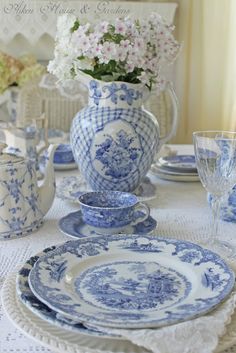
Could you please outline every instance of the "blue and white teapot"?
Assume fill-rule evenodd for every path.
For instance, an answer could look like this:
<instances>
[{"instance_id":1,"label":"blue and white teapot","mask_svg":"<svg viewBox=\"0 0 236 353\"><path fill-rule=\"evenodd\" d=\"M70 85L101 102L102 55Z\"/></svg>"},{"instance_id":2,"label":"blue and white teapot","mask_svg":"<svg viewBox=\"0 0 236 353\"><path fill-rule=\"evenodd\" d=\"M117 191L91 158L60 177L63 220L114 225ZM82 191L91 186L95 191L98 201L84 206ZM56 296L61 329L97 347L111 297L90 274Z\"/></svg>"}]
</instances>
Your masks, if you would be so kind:
<instances>
[{"instance_id":1,"label":"blue and white teapot","mask_svg":"<svg viewBox=\"0 0 236 353\"><path fill-rule=\"evenodd\" d=\"M55 195L55 183L53 163L53 156L56 145L50 145L48 149L48 156L44 179L39 187L36 174L35 165L31 160L8 153L4 153L5 144L0 144L0 239L6 239L23 236L30 233L40 227L43 222L43 218L51 206Z\"/></svg>"}]
</instances>

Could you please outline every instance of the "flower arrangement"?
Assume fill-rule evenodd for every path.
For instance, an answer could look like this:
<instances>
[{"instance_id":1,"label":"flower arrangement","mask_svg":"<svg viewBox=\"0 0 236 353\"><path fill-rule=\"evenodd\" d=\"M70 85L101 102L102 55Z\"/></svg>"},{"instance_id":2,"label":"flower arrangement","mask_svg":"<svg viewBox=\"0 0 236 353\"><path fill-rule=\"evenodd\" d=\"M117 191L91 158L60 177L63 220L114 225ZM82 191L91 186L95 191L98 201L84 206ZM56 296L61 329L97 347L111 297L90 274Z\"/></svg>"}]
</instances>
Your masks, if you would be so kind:
<instances>
[{"instance_id":1,"label":"flower arrangement","mask_svg":"<svg viewBox=\"0 0 236 353\"><path fill-rule=\"evenodd\" d=\"M5 90L11 86L17 86L22 87L30 81L38 78L42 76L46 72L46 68L37 62L35 58L31 55L25 55L18 59L6 54L7 53L0 52L0 94L4 93Z\"/></svg>"},{"instance_id":2,"label":"flower arrangement","mask_svg":"<svg viewBox=\"0 0 236 353\"><path fill-rule=\"evenodd\" d=\"M164 20L157 14L153 13L148 18L140 20L132 20L131 18L117 19L113 22L109 21L104 21L97 23L83 23L72 15L64 15L59 17L57 25L57 33L54 59L49 63L48 70L52 73L63 83L69 79L80 80L79 75L81 71L92 76L93 78L109 82L112 81L122 81L132 83L143 83L151 90L154 85L161 87L164 83L164 79L162 76L162 68L175 60L180 47L179 43L175 40L172 33L173 27L166 24Z\"/></svg>"}]
</instances>

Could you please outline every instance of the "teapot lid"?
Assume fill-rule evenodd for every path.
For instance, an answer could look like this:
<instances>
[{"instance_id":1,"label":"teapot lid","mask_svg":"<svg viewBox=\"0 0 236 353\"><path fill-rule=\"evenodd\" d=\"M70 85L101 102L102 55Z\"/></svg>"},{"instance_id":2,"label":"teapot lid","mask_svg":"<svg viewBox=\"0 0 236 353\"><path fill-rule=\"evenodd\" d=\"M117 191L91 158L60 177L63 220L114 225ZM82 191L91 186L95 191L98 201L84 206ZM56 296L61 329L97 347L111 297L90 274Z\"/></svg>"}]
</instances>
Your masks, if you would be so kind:
<instances>
[{"instance_id":1,"label":"teapot lid","mask_svg":"<svg viewBox=\"0 0 236 353\"><path fill-rule=\"evenodd\" d=\"M6 144L2 143L0 143L0 166L3 165L15 163L21 162L25 159L22 157L18 156L14 154L8 153L4 153L4 149L8 146Z\"/></svg>"}]
</instances>

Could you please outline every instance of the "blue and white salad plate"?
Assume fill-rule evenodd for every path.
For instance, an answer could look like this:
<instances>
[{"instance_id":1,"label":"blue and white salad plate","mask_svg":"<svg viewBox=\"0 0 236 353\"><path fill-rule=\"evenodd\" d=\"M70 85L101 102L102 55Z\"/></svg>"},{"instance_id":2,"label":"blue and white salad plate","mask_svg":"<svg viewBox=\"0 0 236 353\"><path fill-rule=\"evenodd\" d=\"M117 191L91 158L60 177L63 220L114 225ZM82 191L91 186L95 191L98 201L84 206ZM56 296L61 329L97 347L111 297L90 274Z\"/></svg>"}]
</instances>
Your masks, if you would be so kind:
<instances>
[{"instance_id":1,"label":"blue and white salad plate","mask_svg":"<svg viewBox=\"0 0 236 353\"><path fill-rule=\"evenodd\" d=\"M90 228L83 220L81 211L77 211L68 214L68 215L60 219L58 225L60 230L65 234L71 237L76 238L85 238L91 236L96 236L101 234L95 232L95 230ZM147 219L135 225L125 227L123 233L136 234L147 234L151 232L156 228L157 224L156 220L149 216ZM140 211L137 211L136 217L140 217ZM142 216L144 214L141 212Z\"/></svg>"},{"instance_id":2,"label":"blue and white salad plate","mask_svg":"<svg viewBox=\"0 0 236 353\"><path fill-rule=\"evenodd\" d=\"M197 171L196 173L176 172L178 171L167 170L166 168L162 167L161 167L159 163L154 163L151 167L150 171L153 175L165 180L173 181L186 182L194 182L199 181L199 177Z\"/></svg>"},{"instance_id":3,"label":"blue and white salad plate","mask_svg":"<svg viewBox=\"0 0 236 353\"><path fill-rule=\"evenodd\" d=\"M173 156L166 156L159 159L159 163L164 167L169 169L174 170L185 172L192 172L197 170L196 166L195 157L194 155L175 155Z\"/></svg>"},{"instance_id":4,"label":"blue and white salad plate","mask_svg":"<svg viewBox=\"0 0 236 353\"><path fill-rule=\"evenodd\" d=\"M79 175L73 176L64 177L61 181L57 186L56 193L57 197L64 201L68 201L69 202L78 204L78 197L87 192L92 191L91 187L87 183L82 175L78 174ZM139 201L144 201L154 199L156 196L156 186L152 183L148 177L145 177L142 182L139 186L133 193L138 197Z\"/></svg>"},{"instance_id":5,"label":"blue and white salad plate","mask_svg":"<svg viewBox=\"0 0 236 353\"><path fill-rule=\"evenodd\" d=\"M91 329L86 328L83 324L79 323L74 323L73 320L67 319L62 316L55 311L51 309L35 297L30 289L28 281L28 276L31 270L38 259L56 248L57 247L53 246L46 249L42 252L30 258L22 267L19 271L16 280L16 288L17 294L22 303L29 309L39 317L44 320L54 325L67 330L77 333L98 337L114 338L119 338L119 336L112 334L108 334L95 329Z\"/></svg>"},{"instance_id":6,"label":"blue and white salad plate","mask_svg":"<svg viewBox=\"0 0 236 353\"><path fill-rule=\"evenodd\" d=\"M234 273L218 255L193 243L171 239L145 235L113 235L93 237L68 242L40 258L30 272L29 279L30 288L36 297L50 308L75 321L93 325L124 328L137 328L158 327L188 320L208 312L217 306L231 291L234 285Z\"/></svg>"}]
</instances>

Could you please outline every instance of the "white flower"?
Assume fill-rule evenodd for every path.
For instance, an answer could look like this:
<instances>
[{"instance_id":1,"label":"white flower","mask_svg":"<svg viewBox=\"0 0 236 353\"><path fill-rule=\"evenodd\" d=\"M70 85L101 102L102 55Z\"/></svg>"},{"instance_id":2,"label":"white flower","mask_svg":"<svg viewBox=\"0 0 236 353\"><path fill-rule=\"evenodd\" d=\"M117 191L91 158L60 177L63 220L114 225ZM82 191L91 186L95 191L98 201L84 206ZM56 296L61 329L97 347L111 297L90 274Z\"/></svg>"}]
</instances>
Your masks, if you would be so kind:
<instances>
[{"instance_id":1,"label":"white flower","mask_svg":"<svg viewBox=\"0 0 236 353\"><path fill-rule=\"evenodd\" d=\"M112 77L125 79L129 82L133 82L135 79L140 81L150 87L154 82L158 86L163 85L164 79L160 77L161 70L168 64L173 62L176 57L179 50L179 45L175 40L172 34L173 28L165 23L165 22L159 15L154 13L147 18L142 20L136 21L130 18L102 21L98 23L94 24L87 23L83 24L72 15L64 15L58 18L55 53L55 57L50 63L48 67L49 71L53 73L62 81L69 79L79 80L78 71L91 70L91 76L97 79L101 79L104 75L112 80ZM111 72L111 67L114 67L114 76ZM106 66L112 60L112 65Z\"/></svg>"},{"instance_id":2,"label":"white flower","mask_svg":"<svg viewBox=\"0 0 236 353\"><path fill-rule=\"evenodd\" d=\"M117 52L116 48L116 44L115 43L106 41L103 45L101 49L102 54L107 58L111 59L115 59Z\"/></svg>"},{"instance_id":3,"label":"white flower","mask_svg":"<svg viewBox=\"0 0 236 353\"><path fill-rule=\"evenodd\" d=\"M93 60L86 58L85 58L81 60L75 60L74 62L74 66L75 72L78 76L78 71L81 70L92 70L94 66L94 64Z\"/></svg>"},{"instance_id":4,"label":"white flower","mask_svg":"<svg viewBox=\"0 0 236 353\"><path fill-rule=\"evenodd\" d=\"M105 21L100 22L102 23L97 24L95 28L95 32L104 34L104 33L108 32L109 22Z\"/></svg>"},{"instance_id":5,"label":"white flower","mask_svg":"<svg viewBox=\"0 0 236 353\"><path fill-rule=\"evenodd\" d=\"M125 67L128 73L133 72L133 71L135 67L134 63L130 62L126 64Z\"/></svg>"},{"instance_id":6,"label":"white flower","mask_svg":"<svg viewBox=\"0 0 236 353\"><path fill-rule=\"evenodd\" d=\"M63 36L66 36L70 34L70 31L74 24L76 20L76 17L73 15L65 14L63 15L58 17L57 26L57 35L59 38Z\"/></svg>"},{"instance_id":7,"label":"white flower","mask_svg":"<svg viewBox=\"0 0 236 353\"><path fill-rule=\"evenodd\" d=\"M115 33L124 35L126 33L126 29L127 29L125 24L123 20L117 19L116 18L115 27Z\"/></svg>"},{"instance_id":8,"label":"white flower","mask_svg":"<svg viewBox=\"0 0 236 353\"><path fill-rule=\"evenodd\" d=\"M135 39L134 42L134 47L133 47L135 51L139 51L139 53L144 53L146 48L145 42L144 42L143 38L139 37Z\"/></svg>"},{"instance_id":9,"label":"white flower","mask_svg":"<svg viewBox=\"0 0 236 353\"><path fill-rule=\"evenodd\" d=\"M83 36L85 37L81 37L78 41L78 46L80 50L81 50L83 54L88 50L89 50L90 46L90 42L88 38L89 37Z\"/></svg>"},{"instance_id":10,"label":"white flower","mask_svg":"<svg viewBox=\"0 0 236 353\"><path fill-rule=\"evenodd\" d=\"M118 46L117 49L117 59L120 61L122 61L126 60L127 56L127 50L126 50L120 46Z\"/></svg>"}]
</instances>

